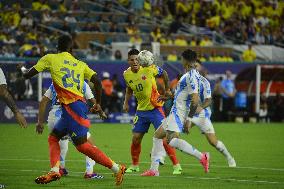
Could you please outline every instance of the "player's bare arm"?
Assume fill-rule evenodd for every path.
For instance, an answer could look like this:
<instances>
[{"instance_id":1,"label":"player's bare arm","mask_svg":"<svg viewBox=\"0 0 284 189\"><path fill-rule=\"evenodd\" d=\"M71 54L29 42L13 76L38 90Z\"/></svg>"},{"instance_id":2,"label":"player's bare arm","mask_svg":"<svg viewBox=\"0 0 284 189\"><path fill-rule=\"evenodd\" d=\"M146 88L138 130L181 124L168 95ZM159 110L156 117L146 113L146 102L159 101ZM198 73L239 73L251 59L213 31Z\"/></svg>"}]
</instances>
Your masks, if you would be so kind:
<instances>
[{"instance_id":1,"label":"player's bare arm","mask_svg":"<svg viewBox=\"0 0 284 189\"><path fill-rule=\"evenodd\" d=\"M190 110L188 116L190 118L192 118L196 112L197 106L198 108L198 104L199 98L198 93L193 93L192 95L191 93L191 97Z\"/></svg>"},{"instance_id":2,"label":"player's bare arm","mask_svg":"<svg viewBox=\"0 0 284 189\"><path fill-rule=\"evenodd\" d=\"M126 88L124 103L123 106L123 110L124 112L128 112L129 110L129 104L128 103L133 93L133 90L129 87Z\"/></svg>"},{"instance_id":3,"label":"player's bare arm","mask_svg":"<svg viewBox=\"0 0 284 189\"><path fill-rule=\"evenodd\" d=\"M103 120L107 118L107 114L106 116L105 112L101 111L102 112L94 112L96 111L93 112L93 108L90 109L90 110L92 113L98 113L101 119L103 119ZM95 98L92 98L87 101L91 102L92 105L96 105L97 103Z\"/></svg>"},{"instance_id":4,"label":"player's bare arm","mask_svg":"<svg viewBox=\"0 0 284 189\"><path fill-rule=\"evenodd\" d=\"M36 133L41 134L42 134L44 129L45 113L47 105L48 104L52 101L51 100L45 96L43 96L39 104L39 108L38 121L36 125Z\"/></svg>"},{"instance_id":5,"label":"player's bare arm","mask_svg":"<svg viewBox=\"0 0 284 189\"><path fill-rule=\"evenodd\" d=\"M167 73L164 69L163 72L161 76L163 80L165 87L165 94L160 96L159 99L160 100L166 100L173 97L172 96L172 95L169 84L169 78Z\"/></svg>"},{"instance_id":6,"label":"player's bare arm","mask_svg":"<svg viewBox=\"0 0 284 189\"><path fill-rule=\"evenodd\" d=\"M21 70L25 79L29 79L38 74L39 72L33 67L29 69L27 69L23 66L22 65Z\"/></svg>"},{"instance_id":7,"label":"player's bare arm","mask_svg":"<svg viewBox=\"0 0 284 189\"><path fill-rule=\"evenodd\" d=\"M100 79L97 76L97 74L94 74L91 78L90 80L94 85L96 103L94 104L92 108L92 112L96 112L97 113L101 116L101 115L105 115L105 114L101 108L100 104L101 104L102 87Z\"/></svg>"},{"instance_id":8,"label":"player's bare arm","mask_svg":"<svg viewBox=\"0 0 284 189\"><path fill-rule=\"evenodd\" d=\"M212 104L212 98L206 98L204 102L201 104L200 103L198 107L197 108L196 113L199 113L204 109L208 107Z\"/></svg>"},{"instance_id":9,"label":"player's bare arm","mask_svg":"<svg viewBox=\"0 0 284 189\"><path fill-rule=\"evenodd\" d=\"M27 127L27 123L24 117L20 112L17 107L13 98L9 92L6 85L0 85L0 96L1 100L3 100L8 106L14 114L15 118L22 128L26 128Z\"/></svg>"},{"instance_id":10,"label":"player's bare arm","mask_svg":"<svg viewBox=\"0 0 284 189\"><path fill-rule=\"evenodd\" d=\"M191 127L192 127L191 120L196 112L197 110L199 98L198 93L195 93L191 94L191 99L190 110L188 115L188 119L186 119L184 125L183 129L184 133L188 134Z\"/></svg>"}]
</instances>

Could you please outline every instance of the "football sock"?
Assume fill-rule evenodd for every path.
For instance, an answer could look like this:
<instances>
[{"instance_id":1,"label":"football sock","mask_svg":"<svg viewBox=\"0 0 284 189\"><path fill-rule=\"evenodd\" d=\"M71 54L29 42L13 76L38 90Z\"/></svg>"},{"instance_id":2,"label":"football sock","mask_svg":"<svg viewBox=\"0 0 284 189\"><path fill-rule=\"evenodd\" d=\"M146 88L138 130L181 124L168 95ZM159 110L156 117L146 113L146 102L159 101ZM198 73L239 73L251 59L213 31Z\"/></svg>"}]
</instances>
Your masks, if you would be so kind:
<instances>
[{"instance_id":1,"label":"football sock","mask_svg":"<svg viewBox=\"0 0 284 189\"><path fill-rule=\"evenodd\" d=\"M138 165L139 163L139 158L141 150L141 146L140 142L139 144L136 144L132 142L131 147L131 148L132 164L134 165Z\"/></svg>"},{"instance_id":2,"label":"football sock","mask_svg":"<svg viewBox=\"0 0 284 189\"><path fill-rule=\"evenodd\" d=\"M93 172L93 166L95 166L96 162L87 156L86 157L86 173L88 174L92 174Z\"/></svg>"},{"instance_id":3,"label":"football sock","mask_svg":"<svg viewBox=\"0 0 284 189\"><path fill-rule=\"evenodd\" d=\"M179 164L179 160L178 162L176 155L176 151L175 148L172 147L168 144L167 143L165 139L163 141L163 145L165 150L167 153L173 164L174 165Z\"/></svg>"},{"instance_id":4,"label":"football sock","mask_svg":"<svg viewBox=\"0 0 284 189\"><path fill-rule=\"evenodd\" d=\"M110 169L112 169L113 165L114 164L112 160L103 153L100 149L96 147L91 145L89 142L86 142L82 144L76 146L77 150L89 157L98 163Z\"/></svg>"},{"instance_id":5,"label":"football sock","mask_svg":"<svg viewBox=\"0 0 284 189\"><path fill-rule=\"evenodd\" d=\"M52 167L51 171L59 172L60 156L60 152L59 139L57 139L57 137L50 135L49 135L48 139L49 147L50 163L51 169Z\"/></svg>"},{"instance_id":6,"label":"football sock","mask_svg":"<svg viewBox=\"0 0 284 189\"><path fill-rule=\"evenodd\" d=\"M163 141L164 140L153 137L153 145L151 155L151 168L149 169L153 170L157 170L158 171L160 159L162 157L163 153Z\"/></svg>"},{"instance_id":7,"label":"football sock","mask_svg":"<svg viewBox=\"0 0 284 189\"><path fill-rule=\"evenodd\" d=\"M65 160L68 149L68 144L69 140L67 139L62 140L62 138L59 142L60 148L60 167L65 168Z\"/></svg>"},{"instance_id":8,"label":"football sock","mask_svg":"<svg viewBox=\"0 0 284 189\"><path fill-rule=\"evenodd\" d=\"M182 151L183 152L184 152L195 157L200 160L201 160L202 156L202 153L200 152L191 145L184 140L178 138L174 138L170 141L169 145Z\"/></svg>"},{"instance_id":9,"label":"football sock","mask_svg":"<svg viewBox=\"0 0 284 189\"><path fill-rule=\"evenodd\" d=\"M228 159L232 158L231 154L229 153L226 147L223 143L222 141L217 141L216 148L216 149L220 152Z\"/></svg>"}]
</instances>

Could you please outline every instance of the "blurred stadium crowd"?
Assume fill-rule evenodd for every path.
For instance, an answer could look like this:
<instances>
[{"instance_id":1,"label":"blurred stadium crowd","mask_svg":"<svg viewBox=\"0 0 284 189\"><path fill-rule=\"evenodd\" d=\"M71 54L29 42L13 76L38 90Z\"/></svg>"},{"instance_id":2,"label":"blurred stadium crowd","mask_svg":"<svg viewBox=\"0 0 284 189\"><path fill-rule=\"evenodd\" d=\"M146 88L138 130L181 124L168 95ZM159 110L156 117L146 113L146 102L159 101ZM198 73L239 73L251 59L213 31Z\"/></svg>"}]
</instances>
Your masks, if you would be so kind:
<instances>
[{"instance_id":1,"label":"blurred stadium crowd","mask_svg":"<svg viewBox=\"0 0 284 189\"><path fill-rule=\"evenodd\" d=\"M284 1L272 0L118 0L114 1L100 0L27 0L23 1L11 0L1 0L0 5L0 58L25 57L39 58L48 53L56 51L56 39L61 34L67 32L74 38L74 54L77 58L94 61L99 60L122 60L122 54L118 49L113 54L111 48L112 42L128 42L132 44L149 44L154 41L168 47L168 53L163 55L163 59L169 61L179 61L179 56L176 47L199 47L200 60L212 62L226 62L241 61L252 62L256 60L256 54L252 48L253 45L271 45L284 46ZM102 82L104 90L103 101L108 103L103 105L105 112L121 112L124 89L124 84L119 81L116 75L112 76L104 72ZM30 82L20 78L16 72L7 74L10 89L17 100L28 99L36 99L35 88ZM270 115L270 112L283 112L284 102L280 95L276 100L262 100L263 106L267 111L266 115ZM216 46L226 44L248 44L248 49L238 56L227 50L217 50ZM92 39L79 38L91 35ZM213 94L220 98L223 94ZM172 82L173 87L176 81L176 77ZM272 106L276 103L280 106ZM81 44L87 42L87 45Z\"/></svg>"},{"instance_id":2,"label":"blurred stadium crowd","mask_svg":"<svg viewBox=\"0 0 284 189\"><path fill-rule=\"evenodd\" d=\"M236 44L270 44L283 45L284 14L283 12L284 2L275 0L162 0L125 0L109 1L95 0L91 1L65 0L40 0L31 1L2 0L0 6L1 10L0 17L0 45L0 57L39 57L55 49L55 39L61 32L68 32L74 37L82 32L100 33L104 37L96 41L104 47L109 47L112 42L129 42L134 44L149 43L154 41L159 42L163 45L190 46L197 46L206 47L226 43L227 39ZM110 58L114 60L122 59L119 51L110 57L106 48L100 49L90 46L86 49L76 51L79 57L93 60ZM200 55L204 61L221 62L231 62L235 60L247 60L243 57L235 57L228 52L217 52L213 50ZM174 49L164 59L171 61L179 60L177 54ZM195 35L185 31L197 29L200 34ZM74 44L75 48L82 49L79 44Z\"/></svg>"}]
</instances>

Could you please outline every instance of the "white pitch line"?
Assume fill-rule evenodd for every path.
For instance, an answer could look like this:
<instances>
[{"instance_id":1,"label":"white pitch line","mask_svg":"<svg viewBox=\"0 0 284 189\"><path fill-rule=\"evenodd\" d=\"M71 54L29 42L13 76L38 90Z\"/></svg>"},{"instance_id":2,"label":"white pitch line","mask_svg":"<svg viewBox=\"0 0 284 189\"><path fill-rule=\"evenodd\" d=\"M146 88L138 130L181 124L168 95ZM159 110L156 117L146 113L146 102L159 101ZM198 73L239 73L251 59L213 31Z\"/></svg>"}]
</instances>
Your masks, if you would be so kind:
<instances>
[{"instance_id":1,"label":"white pitch line","mask_svg":"<svg viewBox=\"0 0 284 189\"><path fill-rule=\"evenodd\" d=\"M261 170L278 171L282 172L283 170L284 172L284 168L268 168L258 167L254 167L248 166L250 167L244 166L239 166L230 169L244 169ZM7 159L3 158L5 159L0 159L0 161L27 161L44 162L49 162L49 160L47 159L43 160L43 159L11 159ZM200 166L200 164L193 164L183 163L180 165L189 166ZM214 165L210 165L210 167L224 168L228 168L228 166ZM66 160L66 162L85 162L85 160L76 160L72 159L74 160ZM149 164L152 162L140 162L140 164ZM131 164L131 162L126 162L127 164ZM122 160L121 162L123 162Z\"/></svg>"},{"instance_id":2,"label":"white pitch line","mask_svg":"<svg viewBox=\"0 0 284 189\"><path fill-rule=\"evenodd\" d=\"M169 176L160 176L156 178L182 178L187 179L204 180L213 180L237 182L257 183L268 184L284 184L284 182L270 181L262 180L258 180L240 179L229 178L213 177L203 177L185 176L180 175L178 176L171 176L167 175ZM37 170L18 170L17 168L17 171L26 172L45 172L47 171ZM84 174L84 172L69 171L69 173L76 174ZM139 176L140 178L140 174L130 174L128 173L125 175L130 176ZM104 172L103 171L102 175L111 175L114 173L106 172L108 173ZM5 171L11 171L11 169L1 169L0 167L0 170Z\"/></svg>"}]
</instances>

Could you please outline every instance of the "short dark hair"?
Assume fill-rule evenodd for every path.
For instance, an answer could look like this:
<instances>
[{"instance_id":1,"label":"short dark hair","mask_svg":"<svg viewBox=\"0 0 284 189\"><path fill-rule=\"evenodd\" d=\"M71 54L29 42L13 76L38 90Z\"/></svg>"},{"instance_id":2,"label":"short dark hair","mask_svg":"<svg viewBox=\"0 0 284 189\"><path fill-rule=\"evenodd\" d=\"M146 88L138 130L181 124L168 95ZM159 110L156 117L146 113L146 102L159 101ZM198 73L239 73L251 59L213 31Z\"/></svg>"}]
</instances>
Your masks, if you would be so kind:
<instances>
[{"instance_id":1,"label":"short dark hair","mask_svg":"<svg viewBox=\"0 0 284 189\"><path fill-rule=\"evenodd\" d=\"M132 55L138 55L139 54L139 50L135 49L131 49L128 53L128 57Z\"/></svg>"},{"instance_id":2,"label":"short dark hair","mask_svg":"<svg viewBox=\"0 0 284 189\"><path fill-rule=\"evenodd\" d=\"M68 35L63 35L58 38L58 42L57 47L58 51L63 52L71 51L69 50L72 49L73 43L72 38Z\"/></svg>"},{"instance_id":3,"label":"short dark hair","mask_svg":"<svg viewBox=\"0 0 284 189\"><path fill-rule=\"evenodd\" d=\"M197 53L194 51L190 49L188 49L184 51L183 50L182 54L181 54L184 59L192 63L192 62L196 62L197 60Z\"/></svg>"}]
</instances>

